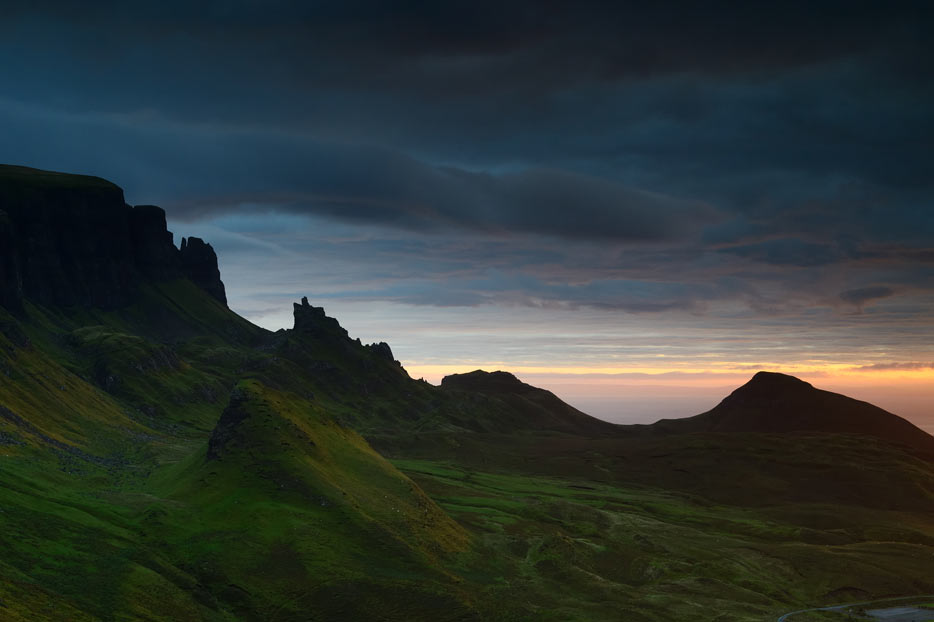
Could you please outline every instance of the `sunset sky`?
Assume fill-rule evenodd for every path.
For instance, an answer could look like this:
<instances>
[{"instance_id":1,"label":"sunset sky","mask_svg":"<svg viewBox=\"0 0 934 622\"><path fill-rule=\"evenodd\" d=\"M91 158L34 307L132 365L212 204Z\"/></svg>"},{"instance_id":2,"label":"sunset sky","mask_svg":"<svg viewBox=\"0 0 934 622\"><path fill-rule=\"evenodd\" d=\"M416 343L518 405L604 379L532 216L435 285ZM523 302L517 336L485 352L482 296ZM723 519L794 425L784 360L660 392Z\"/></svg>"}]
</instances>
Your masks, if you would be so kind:
<instances>
[{"instance_id":1,"label":"sunset sky","mask_svg":"<svg viewBox=\"0 0 934 622\"><path fill-rule=\"evenodd\" d=\"M106 177L124 188L128 203L163 205L176 235L202 236L216 248L231 308L264 327L291 327L291 303L305 294L364 341L386 340L412 375L436 382L447 373L483 368L509 370L592 414L626 423L697 414L762 368L793 373L819 386L875 402L934 431L934 49L930 2L633 3L543 2L266 2L261 9L244 2L81 3L42 1L3 11L0 38L0 162Z\"/></svg>"}]
</instances>

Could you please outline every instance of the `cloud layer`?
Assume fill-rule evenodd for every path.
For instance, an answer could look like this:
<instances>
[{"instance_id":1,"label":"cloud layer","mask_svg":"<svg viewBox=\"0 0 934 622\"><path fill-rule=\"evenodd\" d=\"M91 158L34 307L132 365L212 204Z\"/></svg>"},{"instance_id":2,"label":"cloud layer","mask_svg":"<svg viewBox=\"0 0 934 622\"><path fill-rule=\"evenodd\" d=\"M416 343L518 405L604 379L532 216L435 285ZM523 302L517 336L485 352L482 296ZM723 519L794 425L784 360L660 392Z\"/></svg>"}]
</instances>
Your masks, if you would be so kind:
<instances>
[{"instance_id":1,"label":"cloud layer","mask_svg":"<svg viewBox=\"0 0 934 622\"><path fill-rule=\"evenodd\" d=\"M934 356L924 345L934 296L934 185L929 152L934 140L934 44L924 29L934 15L928 2L841 2L608 4L595 2L303 3L285 1L184 3L173 0L157 4L40 2L6 11L0 29L0 70L0 161L99 175L123 185L129 202L163 204L179 234L200 233L218 246L232 304L255 319L275 326L288 297L308 293L339 304L366 304L378 316L397 306L463 312L465 327L479 309L496 308L507 326L531 311L546 313L530 346L554 335L574 316L598 339L612 341L616 322L635 322L655 340L642 346L642 357L680 351L662 327L684 321L745 352L736 360L776 356L860 365L900 365ZM739 328L787 340L768 352L729 338ZM573 358L574 344L566 341L548 355ZM694 357L707 341L680 350L682 357ZM629 350L616 361L644 364ZM492 358L508 363L515 345ZM399 342L415 334L385 335Z\"/></svg>"}]
</instances>

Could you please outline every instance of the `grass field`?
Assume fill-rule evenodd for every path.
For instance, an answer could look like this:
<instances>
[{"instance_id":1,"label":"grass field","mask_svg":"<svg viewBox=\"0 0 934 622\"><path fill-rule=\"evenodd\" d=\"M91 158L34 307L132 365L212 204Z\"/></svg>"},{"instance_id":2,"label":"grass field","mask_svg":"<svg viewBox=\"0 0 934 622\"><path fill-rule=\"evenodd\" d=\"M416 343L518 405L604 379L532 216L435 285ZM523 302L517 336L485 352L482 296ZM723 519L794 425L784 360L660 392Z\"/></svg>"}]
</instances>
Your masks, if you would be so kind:
<instances>
[{"instance_id":1,"label":"grass field","mask_svg":"<svg viewBox=\"0 0 934 622\"><path fill-rule=\"evenodd\" d=\"M477 548L460 559L463 574L487 585L485 597L501 611L509 610L514 619L614 620L624 611L626 620L769 620L790 609L789 603L823 603L848 594L888 595L930 586L931 528L923 527L902 541L878 541L834 528L823 531L803 527L776 512L716 504L688 495L658 489L601 484L586 480L483 472L446 462L399 460L394 463L416 481L443 508L476 536ZM861 518L861 524L906 522L922 526L925 517L877 514ZM917 578L914 586L905 577ZM924 537L925 545L913 541Z\"/></svg>"}]
</instances>

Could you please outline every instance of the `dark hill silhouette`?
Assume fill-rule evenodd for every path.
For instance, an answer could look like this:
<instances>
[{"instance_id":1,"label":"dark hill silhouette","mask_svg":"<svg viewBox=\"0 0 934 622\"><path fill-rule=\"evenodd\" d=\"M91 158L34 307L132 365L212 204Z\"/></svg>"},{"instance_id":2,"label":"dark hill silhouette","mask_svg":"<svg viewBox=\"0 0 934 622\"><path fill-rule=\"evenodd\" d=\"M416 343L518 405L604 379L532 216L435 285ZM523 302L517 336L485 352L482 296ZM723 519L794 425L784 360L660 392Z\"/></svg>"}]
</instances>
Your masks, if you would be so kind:
<instances>
[{"instance_id":1,"label":"dark hill silhouette","mask_svg":"<svg viewBox=\"0 0 934 622\"><path fill-rule=\"evenodd\" d=\"M510 373L502 371L486 372L481 369L469 373L448 375L442 379L441 388L449 392L462 392L486 396L502 407L497 423L497 431L520 430L543 430L590 436L605 436L618 434L622 427L590 416L565 403L549 391L526 384Z\"/></svg>"},{"instance_id":2,"label":"dark hill silhouette","mask_svg":"<svg viewBox=\"0 0 934 622\"><path fill-rule=\"evenodd\" d=\"M747 383L734 391L712 410L690 418L674 420L662 420L653 426L661 430L677 432L740 433L780 433L801 432L839 434L856 434L873 436L920 451L934 454L934 438L906 420L871 404L817 388L806 382L789 375L762 371L758 373Z\"/></svg>"}]
</instances>

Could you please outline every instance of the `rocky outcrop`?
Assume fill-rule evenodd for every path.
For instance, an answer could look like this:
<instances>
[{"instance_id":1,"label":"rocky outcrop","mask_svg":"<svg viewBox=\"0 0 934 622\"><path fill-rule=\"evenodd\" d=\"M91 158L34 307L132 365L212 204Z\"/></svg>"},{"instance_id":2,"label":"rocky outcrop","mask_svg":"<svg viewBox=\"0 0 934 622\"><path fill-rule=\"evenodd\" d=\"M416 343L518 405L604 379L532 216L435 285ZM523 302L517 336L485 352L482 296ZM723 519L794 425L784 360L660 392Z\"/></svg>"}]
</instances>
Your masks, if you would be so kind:
<instances>
[{"instance_id":1,"label":"rocky outcrop","mask_svg":"<svg viewBox=\"0 0 934 622\"><path fill-rule=\"evenodd\" d=\"M377 342L379 343L368 344L366 347L379 356L389 361L396 362L392 351L388 343L384 342Z\"/></svg>"},{"instance_id":2,"label":"rocky outcrop","mask_svg":"<svg viewBox=\"0 0 934 622\"><path fill-rule=\"evenodd\" d=\"M219 460L228 446L244 439L241 423L249 417L249 411L247 407L248 397L241 389L235 387L230 396L229 403L224 410L209 439L207 453L207 460Z\"/></svg>"},{"instance_id":3,"label":"rocky outcrop","mask_svg":"<svg viewBox=\"0 0 934 622\"><path fill-rule=\"evenodd\" d=\"M309 304L307 297L302 297L301 304L293 303L294 328L295 332L322 337L331 336L350 340L347 332L336 319L325 315L324 307L316 307Z\"/></svg>"},{"instance_id":4,"label":"rocky outcrop","mask_svg":"<svg viewBox=\"0 0 934 622\"><path fill-rule=\"evenodd\" d=\"M227 303L213 248L199 240L194 251L187 254L184 262L166 226L165 212L160 208L148 205L132 207L124 202L123 191L117 186L100 178L56 173L15 166L0 166L0 270L0 304L12 311L20 310L24 298L43 305L64 306L88 306L109 309L124 306L132 301L140 283L189 277L216 298Z\"/></svg>"},{"instance_id":5,"label":"rocky outcrop","mask_svg":"<svg viewBox=\"0 0 934 622\"><path fill-rule=\"evenodd\" d=\"M196 237L182 238L179 254L182 269L185 275L196 284L222 303L227 304L225 288L220 276L216 253L211 245Z\"/></svg>"},{"instance_id":6,"label":"rocky outcrop","mask_svg":"<svg viewBox=\"0 0 934 622\"><path fill-rule=\"evenodd\" d=\"M270 449L274 452L281 452L285 447L300 448L306 452L315 448L316 444L307 432L293 422L265 398L261 392L256 391L256 384L245 382L237 385L231 393L229 401L209 438L206 456L208 461L222 460L229 455L246 452L251 454L255 451L265 451L271 458ZM283 476L281 471L276 471L277 479ZM298 483L292 480L292 484Z\"/></svg>"}]
</instances>

